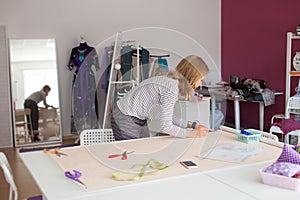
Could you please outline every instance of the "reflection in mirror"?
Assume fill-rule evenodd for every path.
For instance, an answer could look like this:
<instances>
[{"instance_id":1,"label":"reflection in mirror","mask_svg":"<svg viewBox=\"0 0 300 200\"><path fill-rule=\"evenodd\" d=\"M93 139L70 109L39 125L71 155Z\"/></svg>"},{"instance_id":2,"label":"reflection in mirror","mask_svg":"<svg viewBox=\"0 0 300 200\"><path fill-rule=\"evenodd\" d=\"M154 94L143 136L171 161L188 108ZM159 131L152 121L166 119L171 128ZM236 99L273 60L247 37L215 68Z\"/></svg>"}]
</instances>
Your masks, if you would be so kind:
<instances>
[{"instance_id":1,"label":"reflection in mirror","mask_svg":"<svg viewBox=\"0 0 300 200\"><path fill-rule=\"evenodd\" d=\"M14 128L14 137L16 146L20 146L38 144L45 142L61 142L60 125L59 102L59 96L57 74L56 47L54 39L14 39L9 41L10 49L11 85L15 127ZM43 97L47 92L42 88L46 85L49 85L51 89L46 99L46 108L44 104ZM47 104L53 106L47 108ZM26 99L26 106L24 104ZM38 108L36 111L36 105Z\"/></svg>"}]
</instances>

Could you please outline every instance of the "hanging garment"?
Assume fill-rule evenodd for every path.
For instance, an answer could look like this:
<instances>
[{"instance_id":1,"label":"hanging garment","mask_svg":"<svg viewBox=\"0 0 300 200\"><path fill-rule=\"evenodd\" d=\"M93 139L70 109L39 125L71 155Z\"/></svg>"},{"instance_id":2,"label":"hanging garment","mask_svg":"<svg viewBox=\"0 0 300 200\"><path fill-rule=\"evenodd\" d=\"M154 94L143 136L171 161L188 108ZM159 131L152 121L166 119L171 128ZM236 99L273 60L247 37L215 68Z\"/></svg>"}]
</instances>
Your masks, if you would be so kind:
<instances>
[{"instance_id":1,"label":"hanging garment","mask_svg":"<svg viewBox=\"0 0 300 200\"><path fill-rule=\"evenodd\" d=\"M75 127L76 125L77 134L86 129L94 129L98 128L98 124L96 108L96 86L94 70L96 72L99 68L99 63L97 53L95 48L88 46L85 41L78 46L73 48L71 54L68 65L68 69L71 70L76 67L73 80L72 103L72 114Z\"/></svg>"},{"instance_id":2,"label":"hanging garment","mask_svg":"<svg viewBox=\"0 0 300 200\"><path fill-rule=\"evenodd\" d=\"M167 59L159 57L154 63L152 76L166 75L168 72L169 71Z\"/></svg>"},{"instance_id":3,"label":"hanging garment","mask_svg":"<svg viewBox=\"0 0 300 200\"><path fill-rule=\"evenodd\" d=\"M109 79L111 64L112 62L113 46L108 46L104 48L104 51L100 58L100 81L101 89L102 89L106 92L107 92Z\"/></svg>"},{"instance_id":4,"label":"hanging garment","mask_svg":"<svg viewBox=\"0 0 300 200\"><path fill-rule=\"evenodd\" d=\"M133 65L133 55L137 50L138 49L131 47L133 46L123 46L121 50L121 66L122 80L124 81L128 81L132 80L132 76L131 76ZM141 62L141 67L143 74L143 79L147 79L149 76L148 77L149 71L149 65L148 67L149 61L149 52L147 49L143 48L139 50Z\"/></svg>"},{"instance_id":5,"label":"hanging garment","mask_svg":"<svg viewBox=\"0 0 300 200\"><path fill-rule=\"evenodd\" d=\"M136 80L137 75L138 77L137 71L138 71L136 67L137 65L136 55L137 53L135 52L139 51L140 58L139 67L140 72L139 75L141 78L140 77L139 81L143 81L149 77L149 59L150 55L148 50L144 48L136 49L135 47L131 46L123 46L121 50L121 68L118 75L117 80L122 81L131 81ZM125 83L123 84L118 84L116 88L115 89L115 93L114 100L111 102L115 102L124 96L127 92L131 90L134 85L131 83Z\"/></svg>"},{"instance_id":6,"label":"hanging garment","mask_svg":"<svg viewBox=\"0 0 300 200\"><path fill-rule=\"evenodd\" d=\"M149 60L149 75L147 76L152 77L154 69L155 63L157 59L156 59L152 57L150 57Z\"/></svg>"}]
</instances>

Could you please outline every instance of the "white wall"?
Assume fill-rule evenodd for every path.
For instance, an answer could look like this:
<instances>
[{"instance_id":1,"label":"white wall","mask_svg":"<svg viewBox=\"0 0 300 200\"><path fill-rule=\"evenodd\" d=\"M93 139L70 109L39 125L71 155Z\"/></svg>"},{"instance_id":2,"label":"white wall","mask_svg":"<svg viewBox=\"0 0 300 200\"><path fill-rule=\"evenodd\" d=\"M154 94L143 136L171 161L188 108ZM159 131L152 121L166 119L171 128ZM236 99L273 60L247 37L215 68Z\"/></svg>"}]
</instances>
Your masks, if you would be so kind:
<instances>
[{"instance_id":1,"label":"white wall","mask_svg":"<svg viewBox=\"0 0 300 200\"><path fill-rule=\"evenodd\" d=\"M220 68L221 36L220 30L221 18L221 0L171 0L167 1L155 0L150 1L144 0L128 0L124 1L120 0L88 0L84 1L80 0L25 0L21 1L11 0L0 0L0 25L6 25L9 39L33 38L55 38L57 44L59 81L60 87L62 122L63 135L70 135L71 95L71 89L73 73L67 70L66 66L69 56L71 48L78 44L80 36L83 36L90 46L96 46L104 40L120 31L124 31L135 28L146 27L161 27L178 31L188 35L204 47L215 62L216 66Z\"/></svg>"},{"instance_id":2,"label":"white wall","mask_svg":"<svg viewBox=\"0 0 300 200\"><path fill-rule=\"evenodd\" d=\"M0 114L1 112L0 119L0 135L1 139L0 142L0 147L2 148L7 147L11 147L13 144L13 138L11 133L12 131L12 125L11 118L12 114L11 111L12 111L11 107L7 106L10 102L9 77L8 62L8 53L7 32L5 27L0 25L0 72L1 70L0 77L0 89L1 93L0 98Z\"/></svg>"}]
</instances>

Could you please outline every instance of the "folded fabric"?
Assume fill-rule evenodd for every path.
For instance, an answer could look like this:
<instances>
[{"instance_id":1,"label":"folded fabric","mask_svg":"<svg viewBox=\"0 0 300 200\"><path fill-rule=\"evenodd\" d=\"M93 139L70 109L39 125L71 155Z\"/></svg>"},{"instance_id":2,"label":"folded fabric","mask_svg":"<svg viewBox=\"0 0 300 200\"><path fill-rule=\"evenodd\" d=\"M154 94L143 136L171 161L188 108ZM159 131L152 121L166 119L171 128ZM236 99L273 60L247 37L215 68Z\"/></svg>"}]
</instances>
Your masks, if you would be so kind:
<instances>
[{"instance_id":1,"label":"folded fabric","mask_svg":"<svg viewBox=\"0 0 300 200\"><path fill-rule=\"evenodd\" d=\"M284 135L292 131L296 130L300 130L300 123L296 120L292 118L287 118L289 119L283 119L279 122L276 122L271 125L275 126L279 126L282 131Z\"/></svg>"},{"instance_id":2,"label":"folded fabric","mask_svg":"<svg viewBox=\"0 0 300 200\"><path fill-rule=\"evenodd\" d=\"M274 163L268 167L263 170L264 172L269 173L285 176L290 177L292 177L297 174L300 170L300 165L295 164L287 162L276 162L278 163Z\"/></svg>"},{"instance_id":3,"label":"folded fabric","mask_svg":"<svg viewBox=\"0 0 300 200\"><path fill-rule=\"evenodd\" d=\"M283 150L281 154L277 160L277 162L287 162L300 165L300 154L292 148L291 147L290 148L288 144L284 144Z\"/></svg>"},{"instance_id":4,"label":"folded fabric","mask_svg":"<svg viewBox=\"0 0 300 200\"><path fill-rule=\"evenodd\" d=\"M267 106L271 105L275 103L275 95L269 88L265 88L267 89L264 89L262 93L261 92L262 96L265 106Z\"/></svg>"}]
</instances>

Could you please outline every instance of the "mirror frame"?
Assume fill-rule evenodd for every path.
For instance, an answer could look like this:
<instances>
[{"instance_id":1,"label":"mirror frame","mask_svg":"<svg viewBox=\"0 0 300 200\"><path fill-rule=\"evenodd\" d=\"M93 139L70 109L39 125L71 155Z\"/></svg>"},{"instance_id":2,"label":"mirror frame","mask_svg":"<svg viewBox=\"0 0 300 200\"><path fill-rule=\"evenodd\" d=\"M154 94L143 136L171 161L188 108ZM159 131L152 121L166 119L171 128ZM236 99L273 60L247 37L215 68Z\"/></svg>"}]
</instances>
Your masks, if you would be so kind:
<instances>
[{"instance_id":1,"label":"mirror frame","mask_svg":"<svg viewBox=\"0 0 300 200\"><path fill-rule=\"evenodd\" d=\"M60 90L59 74L57 56L57 47L56 40L53 38L19 38L9 38L8 47L9 45L9 63L10 81L11 97L12 116L13 128L12 135L13 133L14 146L16 147L29 146L33 146L46 144L50 144L61 143L62 141L62 130L61 111ZM16 119L15 110L16 112L16 106L14 102L16 88L15 88L12 70L12 64L13 66L12 59L12 41L14 41L15 40L25 40L23 41L29 40L33 41L34 40L53 40L55 45L54 50L55 58L54 62L55 62L56 75L57 79L57 88L56 88L58 97L57 98L59 108L59 112L57 113L57 117L59 121L58 128L58 137L54 139L50 140L36 142L32 142L18 143L16 135L17 134ZM25 98L25 95L23 100L22 98L22 105L27 95ZM50 103L47 98L47 103ZM42 88L43 86L44 85L39 86ZM51 93L51 91L49 95L50 97ZM50 85L50 87L54 88Z\"/></svg>"}]
</instances>

